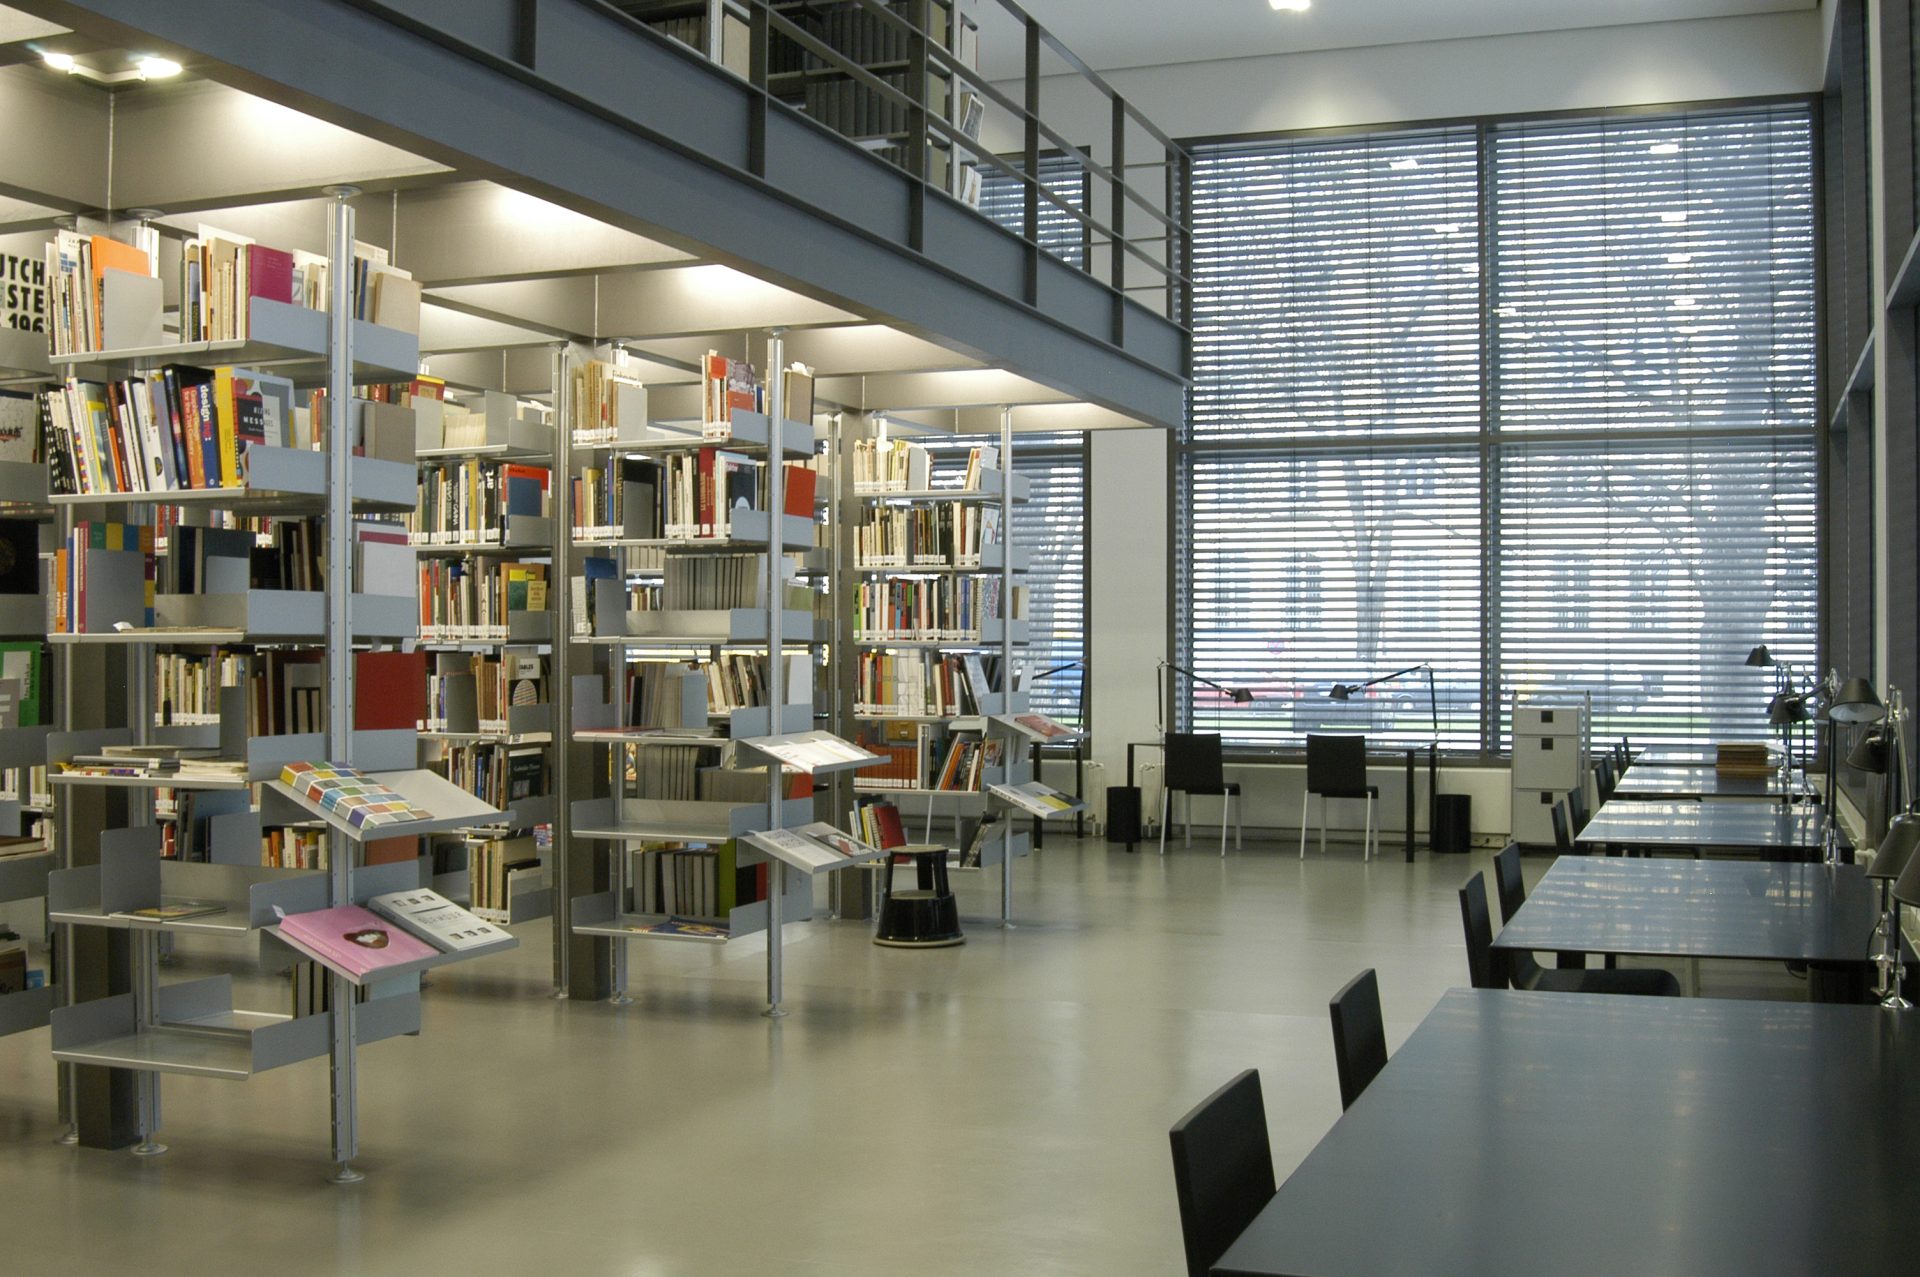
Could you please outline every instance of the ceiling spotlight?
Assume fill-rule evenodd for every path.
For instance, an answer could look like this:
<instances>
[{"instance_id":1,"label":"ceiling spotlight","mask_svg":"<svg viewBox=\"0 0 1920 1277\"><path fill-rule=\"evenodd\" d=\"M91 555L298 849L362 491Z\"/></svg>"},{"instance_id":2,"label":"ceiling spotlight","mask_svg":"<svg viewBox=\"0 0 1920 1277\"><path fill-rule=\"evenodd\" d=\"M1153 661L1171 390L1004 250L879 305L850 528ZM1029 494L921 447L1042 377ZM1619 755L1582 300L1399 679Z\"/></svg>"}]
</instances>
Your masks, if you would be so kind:
<instances>
[{"instance_id":1,"label":"ceiling spotlight","mask_svg":"<svg viewBox=\"0 0 1920 1277\"><path fill-rule=\"evenodd\" d=\"M44 64L52 69L73 74L77 69L77 63L75 57L69 53L55 52L47 52L42 54Z\"/></svg>"},{"instance_id":2,"label":"ceiling spotlight","mask_svg":"<svg viewBox=\"0 0 1920 1277\"><path fill-rule=\"evenodd\" d=\"M1311 0L1268 0L1271 9L1275 11L1300 13L1309 10L1311 6Z\"/></svg>"},{"instance_id":3,"label":"ceiling spotlight","mask_svg":"<svg viewBox=\"0 0 1920 1277\"><path fill-rule=\"evenodd\" d=\"M180 74L183 68L178 62L161 57L148 55L137 58L136 67L144 79L155 79L168 78Z\"/></svg>"}]
</instances>

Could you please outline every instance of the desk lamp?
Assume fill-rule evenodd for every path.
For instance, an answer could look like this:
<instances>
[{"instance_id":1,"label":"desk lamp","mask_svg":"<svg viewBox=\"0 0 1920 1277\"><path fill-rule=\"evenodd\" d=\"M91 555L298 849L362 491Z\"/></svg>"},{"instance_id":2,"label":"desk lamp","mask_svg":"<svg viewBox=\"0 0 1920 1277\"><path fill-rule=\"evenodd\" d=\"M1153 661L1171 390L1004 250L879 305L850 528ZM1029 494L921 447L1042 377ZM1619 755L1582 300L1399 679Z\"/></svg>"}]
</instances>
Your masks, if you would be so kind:
<instances>
[{"instance_id":1,"label":"desk lamp","mask_svg":"<svg viewBox=\"0 0 1920 1277\"><path fill-rule=\"evenodd\" d=\"M1348 684L1335 683L1328 692L1329 699L1344 702L1350 700L1354 692L1421 671L1425 672L1429 695L1432 737L1437 744L1439 737L1437 711L1437 697L1432 666L1429 661L1421 663L1358 683Z\"/></svg>"},{"instance_id":2,"label":"desk lamp","mask_svg":"<svg viewBox=\"0 0 1920 1277\"><path fill-rule=\"evenodd\" d=\"M1827 756L1825 798L1830 814L1837 810L1836 797L1838 778L1838 728L1840 724L1861 725L1879 723L1887 717L1887 711L1869 680L1857 676L1841 682L1831 674L1828 682L1831 689L1826 713L1827 727ZM1826 840L1826 861L1837 865L1839 841L1837 823L1829 819Z\"/></svg>"},{"instance_id":3,"label":"desk lamp","mask_svg":"<svg viewBox=\"0 0 1920 1277\"><path fill-rule=\"evenodd\" d=\"M1904 969L1900 945L1899 908L1901 904L1920 903L1920 859L1913 854L1920 845L1920 816L1904 811L1892 821L1868 869L1868 877L1881 880L1885 935L1882 951L1877 960L1882 975L1883 1007L1896 1010L1913 1009L1902 993Z\"/></svg>"}]
</instances>

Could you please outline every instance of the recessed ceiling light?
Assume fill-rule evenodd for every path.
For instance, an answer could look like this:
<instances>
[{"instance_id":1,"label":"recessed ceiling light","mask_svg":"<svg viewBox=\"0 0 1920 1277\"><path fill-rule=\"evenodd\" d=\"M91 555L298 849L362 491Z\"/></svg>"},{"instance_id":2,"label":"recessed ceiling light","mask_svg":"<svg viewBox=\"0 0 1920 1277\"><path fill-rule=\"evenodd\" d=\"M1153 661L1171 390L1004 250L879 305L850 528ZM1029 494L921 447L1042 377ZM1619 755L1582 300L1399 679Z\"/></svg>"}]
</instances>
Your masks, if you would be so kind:
<instances>
[{"instance_id":1,"label":"recessed ceiling light","mask_svg":"<svg viewBox=\"0 0 1920 1277\"><path fill-rule=\"evenodd\" d=\"M1680 153L1681 148L1678 143L1668 141L1653 143L1648 149L1650 154L1661 155L1670 155Z\"/></svg>"},{"instance_id":2,"label":"recessed ceiling light","mask_svg":"<svg viewBox=\"0 0 1920 1277\"><path fill-rule=\"evenodd\" d=\"M50 68L72 74L77 68L76 60L72 54L57 52L47 52L42 55L44 63Z\"/></svg>"},{"instance_id":3,"label":"recessed ceiling light","mask_svg":"<svg viewBox=\"0 0 1920 1277\"><path fill-rule=\"evenodd\" d=\"M1292 12L1296 13L1305 12L1311 8L1311 0L1268 0L1271 9L1280 12Z\"/></svg>"},{"instance_id":4,"label":"recessed ceiling light","mask_svg":"<svg viewBox=\"0 0 1920 1277\"><path fill-rule=\"evenodd\" d=\"M150 79L168 78L180 74L183 68L179 63L169 59L150 55L137 58L136 66L143 78Z\"/></svg>"},{"instance_id":5,"label":"recessed ceiling light","mask_svg":"<svg viewBox=\"0 0 1920 1277\"><path fill-rule=\"evenodd\" d=\"M1389 162L1389 169L1396 171L1404 171L1417 169L1419 165L1417 158L1409 157L1395 158Z\"/></svg>"}]
</instances>

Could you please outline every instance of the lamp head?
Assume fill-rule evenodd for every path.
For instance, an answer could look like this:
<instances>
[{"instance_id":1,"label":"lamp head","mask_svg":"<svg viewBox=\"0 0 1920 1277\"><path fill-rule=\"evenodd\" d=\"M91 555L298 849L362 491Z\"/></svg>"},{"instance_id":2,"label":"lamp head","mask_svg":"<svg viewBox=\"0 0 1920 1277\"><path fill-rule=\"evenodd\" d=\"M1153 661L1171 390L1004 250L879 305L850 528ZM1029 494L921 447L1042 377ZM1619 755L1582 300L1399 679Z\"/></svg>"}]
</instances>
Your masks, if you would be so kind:
<instances>
[{"instance_id":1,"label":"lamp head","mask_svg":"<svg viewBox=\"0 0 1920 1277\"><path fill-rule=\"evenodd\" d=\"M1804 694L1789 693L1775 696L1769 706L1769 724L1775 726L1786 726L1807 721L1809 717L1807 709L1807 698Z\"/></svg>"},{"instance_id":2,"label":"lamp head","mask_svg":"<svg viewBox=\"0 0 1920 1277\"><path fill-rule=\"evenodd\" d=\"M1889 767L1890 757L1888 736L1882 728L1862 734L1845 760L1847 765L1858 770L1874 774L1884 774Z\"/></svg>"},{"instance_id":3,"label":"lamp head","mask_svg":"<svg viewBox=\"0 0 1920 1277\"><path fill-rule=\"evenodd\" d=\"M1778 664L1764 643L1751 649L1745 661L1745 665L1749 667L1772 667Z\"/></svg>"},{"instance_id":4,"label":"lamp head","mask_svg":"<svg viewBox=\"0 0 1920 1277\"><path fill-rule=\"evenodd\" d=\"M1235 688L1230 690L1229 697L1233 704L1251 704L1254 699L1252 692L1245 688Z\"/></svg>"},{"instance_id":5,"label":"lamp head","mask_svg":"<svg viewBox=\"0 0 1920 1277\"><path fill-rule=\"evenodd\" d=\"M1349 685L1336 683L1330 689L1328 695L1330 699L1343 702L1350 700L1354 688Z\"/></svg>"},{"instance_id":6,"label":"lamp head","mask_svg":"<svg viewBox=\"0 0 1920 1277\"><path fill-rule=\"evenodd\" d=\"M1920 855L1910 854L1891 890L1893 898L1903 904L1909 905L1920 904ZM1911 813L1904 813L1889 826L1888 838L1882 840L1884 845L1893 839L1895 829L1900 826L1902 821L1912 821Z\"/></svg>"},{"instance_id":7,"label":"lamp head","mask_svg":"<svg viewBox=\"0 0 1920 1277\"><path fill-rule=\"evenodd\" d=\"M1882 721L1886 715L1886 709L1868 679L1855 676L1844 681L1833 695L1826 714L1831 720L1846 723L1872 723Z\"/></svg>"},{"instance_id":8,"label":"lamp head","mask_svg":"<svg viewBox=\"0 0 1920 1277\"><path fill-rule=\"evenodd\" d=\"M1910 812L1901 812L1892 819L1867 869L1868 877L1896 880L1896 894L1898 890L1898 880L1902 879L1909 864L1913 860L1916 849L1920 849L1920 817Z\"/></svg>"}]
</instances>

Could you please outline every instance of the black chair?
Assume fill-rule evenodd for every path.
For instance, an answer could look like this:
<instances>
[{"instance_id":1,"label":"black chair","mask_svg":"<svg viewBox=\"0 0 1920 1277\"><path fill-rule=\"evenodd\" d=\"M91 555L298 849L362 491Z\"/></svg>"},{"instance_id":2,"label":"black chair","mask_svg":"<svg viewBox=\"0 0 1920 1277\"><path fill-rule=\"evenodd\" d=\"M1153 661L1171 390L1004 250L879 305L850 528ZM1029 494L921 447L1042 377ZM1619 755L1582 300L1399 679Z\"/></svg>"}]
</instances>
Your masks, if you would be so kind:
<instances>
[{"instance_id":1,"label":"black chair","mask_svg":"<svg viewBox=\"0 0 1920 1277\"><path fill-rule=\"evenodd\" d=\"M1329 1002L1337 1070L1343 1107L1349 1108L1385 1066L1388 1060L1375 970L1366 969L1345 985Z\"/></svg>"},{"instance_id":2,"label":"black chair","mask_svg":"<svg viewBox=\"0 0 1920 1277\"><path fill-rule=\"evenodd\" d=\"M1260 1081L1256 1069L1243 1072L1198 1105L1170 1129L1170 1144L1189 1277L1207 1277L1212 1267L1273 1197L1276 1187Z\"/></svg>"},{"instance_id":3,"label":"black chair","mask_svg":"<svg viewBox=\"0 0 1920 1277\"><path fill-rule=\"evenodd\" d=\"M1584 783L1580 783L1568 793L1567 802L1572 834L1577 835L1586 827L1592 817L1591 808L1588 801Z\"/></svg>"},{"instance_id":4,"label":"black chair","mask_svg":"<svg viewBox=\"0 0 1920 1277\"><path fill-rule=\"evenodd\" d=\"M1221 856L1226 855L1226 834L1229 817L1233 818L1236 850L1243 846L1239 816L1241 785L1225 779L1221 736L1217 734L1167 733L1165 740L1165 782L1162 787L1160 852L1164 856L1172 796L1176 790L1186 795L1186 844L1191 845L1192 798L1197 795L1222 797Z\"/></svg>"},{"instance_id":5,"label":"black chair","mask_svg":"<svg viewBox=\"0 0 1920 1277\"><path fill-rule=\"evenodd\" d=\"M1552 805L1551 816L1556 849L1561 854L1572 854L1575 850L1568 817L1566 800L1559 800Z\"/></svg>"},{"instance_id":6,"label":"black chair","mask_svg":"<svg viewBox=\"0 0 1920 1277\"><path fill-rule=\"evenodd\" d=\"M1326 802L1332 799L1365 799L1366 819L1363 835L1363 859L1369 859L1375 849L1376 831L1374 814L1380 788L1367 782L1366 743L1365 736L1308 734L1305 789L1302 804L1300 856L1305 858L1309 802L1314 795L1321 797L1320 851L1325 854Z\"/></svg>"},{"instance_id":7,"label":"black chair","mask_svg":"<svg viewBox=\"0 0 1920 1277\"><path fill-rule=\"evenodd\" d=\"M1620 738L1617 748L1617 756L1623 770L1632 764L1633 756L1633 751L1628 737L1624 735Z\"/></svg>"},{"instance_id":8,"label":"black chair","mask_svg":"<svg viewBox=\"0 0 1920 1277\"><path fill-rule=\"evenodd\" d=\"M1596 787L1600 800L1603 804L1612 798L1616 788L1618 773L1615 768L1614 760L1610 754L1600 756L1594 767Z\"/></svg>"},{"instance_id":9,"label":"black chair","mask_svg":"<svg viewBox=\"0 0 1920 1277\"><path fill-rule=\"evenodd\" d=\"M1521 867L1520 849L1518 843L1509 843L1495 858L1494 863L1496 886L1503 922L1510 923L1525 900L1525 890Z\"/></svg>"},{"instance_id":10,"label":"black chair","mask_svg":"<svg viewBox=\"0 0 1920 1277\"><path fill-rule=\"evenodd\" d=\"M1513 987L1533 991L1596 993L1649 996L1680 996L1680 983L1670 972L1657 969L1543 969L1529 953L1507 952L1504 962L1497 962L1493 953L1490 919L1483 875L1477 872L1459 890L1472 987L1482 989Z\"/></svg>"}]
</instances>

